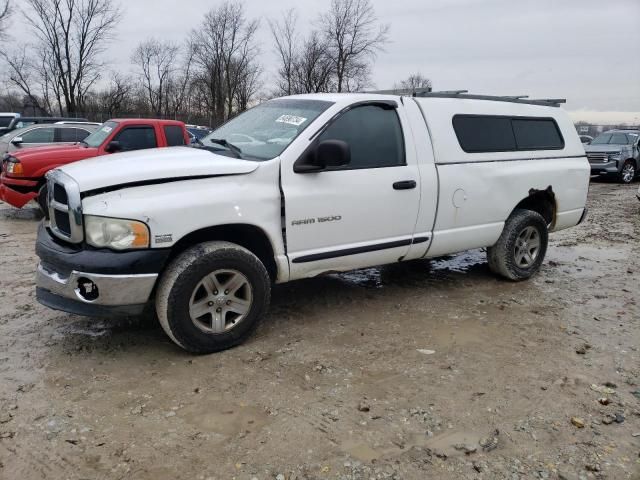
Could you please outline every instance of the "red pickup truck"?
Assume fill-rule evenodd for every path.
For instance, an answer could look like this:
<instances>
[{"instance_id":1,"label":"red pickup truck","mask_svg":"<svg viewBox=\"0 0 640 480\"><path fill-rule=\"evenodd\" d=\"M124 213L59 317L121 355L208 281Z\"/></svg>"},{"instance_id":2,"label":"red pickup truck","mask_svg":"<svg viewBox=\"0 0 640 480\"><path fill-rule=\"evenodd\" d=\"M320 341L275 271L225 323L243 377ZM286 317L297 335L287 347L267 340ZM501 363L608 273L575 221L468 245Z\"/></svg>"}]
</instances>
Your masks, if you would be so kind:
<instances>
[{"instance_id":1,"label":"red pickup truck","mask_svg":"<svg viewBox=\"0 0 640 480\"><path fill-rule=\"evenodd\" d=\"M114 119L106 122L95 132L87 137L81 142L73 145L30 148L4 155L0 179L0 199L16 207L20 208L30 201L37 198L46 185L44 176L50 170L65 164L98 156L120 152L161 147L184 146L189 144L189 136L184 123L176 121L151 119Z\"/></svg>"}]
</instances>

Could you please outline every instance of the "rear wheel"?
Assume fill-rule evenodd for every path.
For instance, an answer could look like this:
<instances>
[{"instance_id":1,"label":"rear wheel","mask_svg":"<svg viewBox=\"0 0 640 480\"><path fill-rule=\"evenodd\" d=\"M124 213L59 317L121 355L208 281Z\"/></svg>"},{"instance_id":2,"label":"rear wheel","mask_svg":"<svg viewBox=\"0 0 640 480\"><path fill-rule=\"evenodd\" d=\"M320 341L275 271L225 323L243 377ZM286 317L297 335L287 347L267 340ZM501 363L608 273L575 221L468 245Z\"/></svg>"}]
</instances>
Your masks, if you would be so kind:
<instances>
[{"instance_id":1,"label":"rear wheel","mask_svg":"<svg viewBox=\"0 0 640 480\"><path fill-rule=\"evenodd\" d=\"M625 183L626 184L631 183L634 179L636 175L636 171L635 164L633 160L626 160L619 175L619 179L621 183Z\"/></svg>"},{"instance_id":2,"label":"rear wheel","mask_svg":"<svg viewBox=\"0 0 640 480\"><path fill-rule=\"evenodd\" d=\"M232 347L242 342L251 334L266 311L270 300L270 278L262 262L252 253L243 247L227 242L207 242L191 248L176 258L167 269L160 280L156 296L156 309L161 326L173 341L184 349L194 353L211 353Z\"/></svg>"},{"instance_id":3,"label":"rear wheel","mask_svg":"<svg viewBox=\"0 0 640 480\"><path fill-rule=\"evenodd\" d=\"M548 244L548 231L546 222L540 214L531 210L517 209L512 214L507 221L498 242L494 246L487 248L487 253L489 266L492 271L508 279L516 281L525 280L537 273L544 259Z\"/></svg>"}]
</instances>

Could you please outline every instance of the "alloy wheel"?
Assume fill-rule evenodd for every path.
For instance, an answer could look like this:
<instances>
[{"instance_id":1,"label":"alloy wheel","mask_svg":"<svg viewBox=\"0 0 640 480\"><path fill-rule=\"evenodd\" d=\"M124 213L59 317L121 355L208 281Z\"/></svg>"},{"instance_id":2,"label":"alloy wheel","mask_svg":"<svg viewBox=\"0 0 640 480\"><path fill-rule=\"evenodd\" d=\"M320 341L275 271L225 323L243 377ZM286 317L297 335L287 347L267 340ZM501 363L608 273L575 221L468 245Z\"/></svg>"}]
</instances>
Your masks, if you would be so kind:
<instances>
[{"instance_id":1,"label":"alloy wheel","mask_svg":"<svg viewBox=\"0 0 640 480\"><path fill-rule=\"evenodd\" d=\"M208 333L223 333L232 329L245 319L251 309L253 297L252 287L246 276L236 270L217 270L205 276L198 284L193 291L189 304L189 312L191 319L195 326Z\"/></svg>"}]
</instances>

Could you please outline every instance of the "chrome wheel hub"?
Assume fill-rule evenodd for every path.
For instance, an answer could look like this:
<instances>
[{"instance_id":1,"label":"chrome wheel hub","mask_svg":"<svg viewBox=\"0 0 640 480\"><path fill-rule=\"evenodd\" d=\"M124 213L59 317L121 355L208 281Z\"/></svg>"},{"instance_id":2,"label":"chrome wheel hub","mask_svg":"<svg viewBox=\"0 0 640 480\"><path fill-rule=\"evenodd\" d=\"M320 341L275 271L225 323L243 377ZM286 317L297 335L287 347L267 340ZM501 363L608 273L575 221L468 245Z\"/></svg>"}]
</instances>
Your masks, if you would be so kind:
<instances>
[{"instance_id":1,"label":"chrome wheel hub","mask_svg":"<svg viewBox=\"0 0 640 480\"><path fill-rule=\"evenodd\" d=\"M223 333L230 330L239 324L249 313L252 303L252 289L248 279L241 272L234 270L216 270L203 278L196 286L191 296L189 304L189 311L190 317L195 326L208 333Z\"/></svg>"},{"instance_id":2,"label":"chrome wheel hub","mask_svg":"<svg viewBox=\"0 0 640 480\"><path fill-rule=\"evenodd\" d=\"M539 254L540 248L540 233L535 227L529 226L522 230L516 239L514 257L516 265L520 268L529 268L534 264Z\"/></svg>"},{"instance_id":3,"label":"chrome wheel hub","mask_svg":"<svg viewBox=\"0 0 640 480\"><path fill-rule=\"evenodd\" d=\"M625 183L629 183L634 179L635 173L635 169L633 165L629 164L628 164L623 167L622 174L622 178Z\"/></svg>"}]
</instances>

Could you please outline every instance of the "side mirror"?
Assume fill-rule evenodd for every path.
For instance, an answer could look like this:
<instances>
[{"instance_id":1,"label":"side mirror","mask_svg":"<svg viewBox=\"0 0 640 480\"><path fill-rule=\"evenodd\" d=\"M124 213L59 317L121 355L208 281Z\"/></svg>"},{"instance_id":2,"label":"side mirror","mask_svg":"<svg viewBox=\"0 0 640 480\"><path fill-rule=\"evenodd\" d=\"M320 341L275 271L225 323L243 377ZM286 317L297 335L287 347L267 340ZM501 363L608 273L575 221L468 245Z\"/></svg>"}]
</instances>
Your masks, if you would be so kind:
<instances>
[{"instance_id":1,"label":"side mirror","mask_svg":"<svg viewBox=\"0 0 640 480\"><path fill-rule=\"evenodd\" d=\"M110 141L105 148L105 152L110 153L117 153L122 151L123 149L120 143L121 142L115 141Z\"/></svg>"},{"instance_id":2,"label":"side mirror","mask_svg":"<svg viewBox=\"0 0 640 480\"><path fill-rule=\"evenodd\" d=\"M21 136L17 136L12 139L11 142L14 145L19 145L23 143L23 139Z\"/></svg>"},{"instance_id":3,"label":"side mirror","mask_svg":"<svg viewBox=\"0 0 640 480\"><path fill-rule=\"evenodd\" d=\"M347 142L340 140L326 140L319 143L302 159L294 165L294 173L308 173L321 171L329 167L335 167L347 165L351 162L351 156L350 147Z\"/></svg>"}]
</instances>

